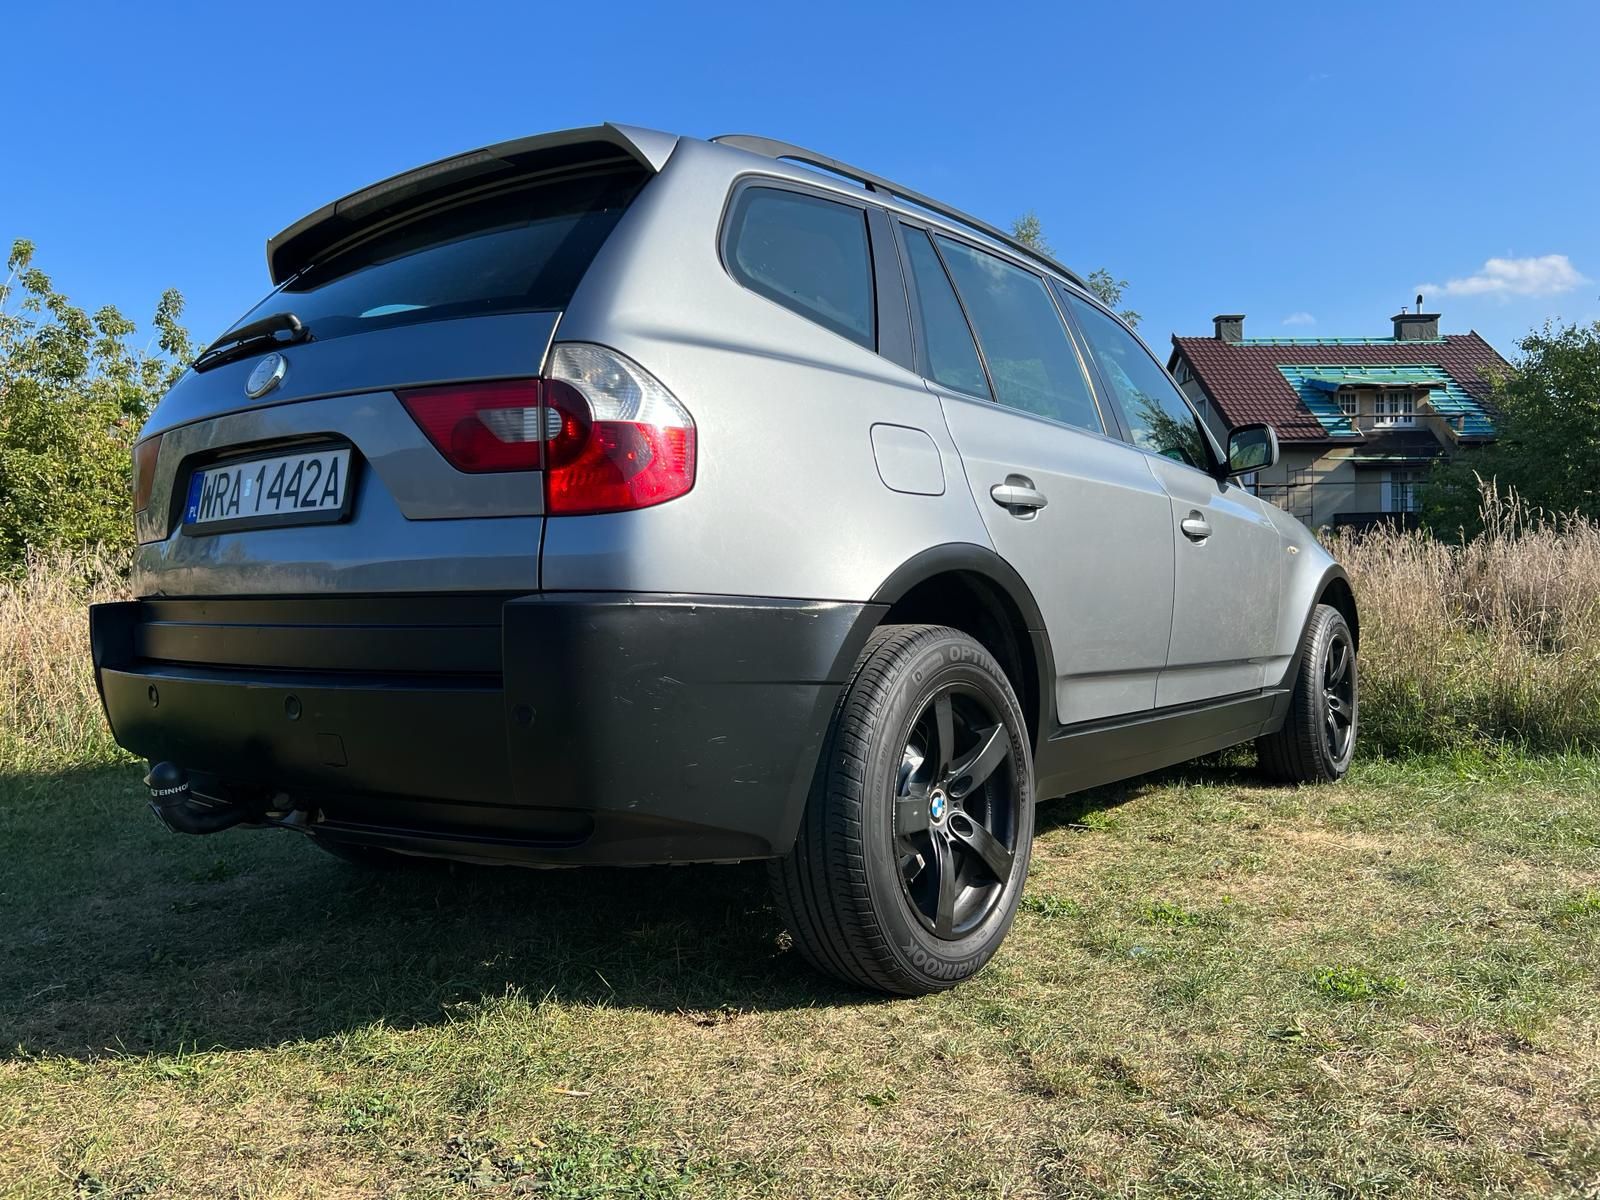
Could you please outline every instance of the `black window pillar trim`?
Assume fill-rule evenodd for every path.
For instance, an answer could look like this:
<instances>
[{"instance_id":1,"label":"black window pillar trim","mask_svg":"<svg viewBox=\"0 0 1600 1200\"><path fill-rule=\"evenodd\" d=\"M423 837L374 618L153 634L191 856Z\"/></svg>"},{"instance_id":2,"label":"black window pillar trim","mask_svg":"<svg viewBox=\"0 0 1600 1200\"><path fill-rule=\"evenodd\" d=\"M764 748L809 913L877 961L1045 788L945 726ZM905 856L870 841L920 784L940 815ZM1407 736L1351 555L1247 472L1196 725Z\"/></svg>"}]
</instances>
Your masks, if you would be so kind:
<instances>
[{"instance_id":1,"label":"black window pillar trim","mask_svg":"<svg viewBox=\"0 0 1600 1200\"><path fill-rule=\"evenodd\" d=\"M909 370L916 371L917 363L914 346L909 288L896 236L888 213L880 207L868 205L866 209L877 313L877 350L880 355Z\"/></svg>"},{"instance_id":2,"label":"black window pillar trim","mask_svg":"<svg viewBox=\"0 0 1600 1200\"><path fill-rule=\"evenodd\" d=\"M1130 445L1134 445L1130 426L1118 398L1101 371L1098 361L1072 310L1068 299L1072 293L1057 279L1047 277L1047 290L1060 315L1091 389L1099 402L1103 420L1107 425L1106 434Z\"/></svg>"},{"instance_id":3,"label":"black window pillar trim","mask_svg":"<svg viewBox=\"0 0 1600 1200\"><path fill-rule=\"evenodd\" d=\"M906 287L916 353L914 370L932 387L954 394L968 395L975 400L996 403L994 386L983 350L964 300L949 273L931 230L906 219L903 215L893 214L892 219ZM984 381L989 390L989 396L974 396L939 382L933 375L928 333L923 324L920 303L909 303L910 292L916 287L915 276L906 239L908 231L914 231L927 237L968 330Z\"/></svg>"},{"instance_id":4,"label":"black window pillar trim","mask_svg":"<svg viewBox=\"0 0 1600 1200\"><path fill-rule=\"evenodd\" d=\"M1166 367L1133 330L1097 298L1082 294L1057 280L1052 280L1062 297L1063 305L1072 316L1072 328L1080 329L1069 300L1077 300L1098 309L1126 331L1131 338L1166 376L1199 429L1210 460L1210 468L1192 467L1217 481L1221 487L1227 484L1224 452L1190 399ZM1108 396L1119 426L1124 430L1123 439L1135 448L1148 453L1133 440L1131 424L1116 392L1107 386ZM1082 345L1090 351L1088 358L1098 380L1108 384L1085 334L1082 338Z\"/></svg>"}]
</instances>

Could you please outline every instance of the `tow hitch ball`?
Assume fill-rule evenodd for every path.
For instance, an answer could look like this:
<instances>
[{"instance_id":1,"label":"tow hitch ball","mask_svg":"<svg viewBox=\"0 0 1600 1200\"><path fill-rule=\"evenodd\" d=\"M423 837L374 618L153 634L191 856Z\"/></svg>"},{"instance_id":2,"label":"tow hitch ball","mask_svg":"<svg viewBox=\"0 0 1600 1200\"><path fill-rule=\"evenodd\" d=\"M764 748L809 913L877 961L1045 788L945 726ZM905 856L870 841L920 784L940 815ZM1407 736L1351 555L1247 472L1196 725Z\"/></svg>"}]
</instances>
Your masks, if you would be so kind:
<instances>
[{"instance_id":1,"label":"tow hitch ball","mask_svg":"<svg viewBox=\"0 0 1600 1200\"><path fill-rule=\"evenodd\" d=\"M151 810L167 829L173 832L196 834L214 833L232 827L250 816L247 806L222 802L194 796L191 790L188 773L174 763L163 762L154 765L144 780L149 792Z\"/></svg>"}]
</instances>

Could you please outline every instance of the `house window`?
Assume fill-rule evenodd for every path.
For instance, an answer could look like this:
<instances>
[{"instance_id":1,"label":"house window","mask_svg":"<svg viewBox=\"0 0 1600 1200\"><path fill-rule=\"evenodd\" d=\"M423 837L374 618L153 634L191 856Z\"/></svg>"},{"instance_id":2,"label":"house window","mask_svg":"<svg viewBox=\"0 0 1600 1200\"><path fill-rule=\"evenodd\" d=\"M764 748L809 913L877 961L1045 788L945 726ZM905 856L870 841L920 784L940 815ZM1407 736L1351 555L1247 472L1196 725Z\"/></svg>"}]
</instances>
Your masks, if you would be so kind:
<instances>
[{"instance_id":1,"label":"house window","mask_svg":"<svg viewBox=\"0 0 1600 1200\"><path fill-rule=\"evenodd\" d=\"M1414 424L1415 404L1414 393L1408 389L1387 389L1378 392L1375 413L1375 424L1379 426L1409 426Z\"/></svg>"},{"instance_id":2,"label":"house window","mask_svg":"<svg viewBox=\"0 0 1600 1200\"><path fill-rule=\"evenodd\" d=\"M1341 411L1347 416L1354 417L1358 415L1358 392L1348 389L1341 389L1337 394Z\"/></svg>"},{"instance_id":3,"label":"house window","mask_svg":"<svg viewBox=\"0 0 1600 1200\"><path fill-rule=\"evenodd\" d=\"M1426 477L1426 473L1423 469L1410 468L1392 470L1389 474L1388 493L1386 511L1396 513L1413 513L1420 511L1420 492L1422 484Z\"/></svg>"}]
</instances>

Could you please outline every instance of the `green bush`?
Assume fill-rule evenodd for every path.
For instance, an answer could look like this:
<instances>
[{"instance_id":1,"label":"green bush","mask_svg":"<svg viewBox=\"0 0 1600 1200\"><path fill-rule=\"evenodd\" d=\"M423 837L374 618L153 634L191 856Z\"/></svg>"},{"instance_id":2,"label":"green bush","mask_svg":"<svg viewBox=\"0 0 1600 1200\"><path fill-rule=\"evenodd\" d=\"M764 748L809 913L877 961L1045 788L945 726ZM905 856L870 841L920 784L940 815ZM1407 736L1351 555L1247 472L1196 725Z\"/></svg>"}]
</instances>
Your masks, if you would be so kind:
<instances>
[{"instance_id":1,"label":"green bush","mask_svg":"<svg viewBox=\"0 0 1600 1200\"><path fill-rule=\"evenodd\" d=\"M1600 476L1600 322L1566 326L1552 323L1531 332L1517 344L1521 353L1512 373L1491 379L1497 438L1491 443L1436 464L1423 491L1423 518L1428 527L1445 539L1476 535L1484 529L1479 502L1480 481L1487 480L1504 490L1511 489L1531 508L1600 520L1600 490L1594 485Z\"/></svg>"},{"instance_id":2,"label":"green bush","mask_svg":"<svg viewBox=\"0 0 1600 1200\"><path fill-rule=\"evenodd\" d=\"M14 573L29 547L42 551L132 544L130 446L157 399L173 383L193 355L188 336L178 322L184 302L176 289L163 294L154 317L158 354L132 342L138 327L110 305L90 314L72 304L33 263L34 245L17 239L7 261L8 276L0 289L0 572Z\"/></svg>"}]
</instances>

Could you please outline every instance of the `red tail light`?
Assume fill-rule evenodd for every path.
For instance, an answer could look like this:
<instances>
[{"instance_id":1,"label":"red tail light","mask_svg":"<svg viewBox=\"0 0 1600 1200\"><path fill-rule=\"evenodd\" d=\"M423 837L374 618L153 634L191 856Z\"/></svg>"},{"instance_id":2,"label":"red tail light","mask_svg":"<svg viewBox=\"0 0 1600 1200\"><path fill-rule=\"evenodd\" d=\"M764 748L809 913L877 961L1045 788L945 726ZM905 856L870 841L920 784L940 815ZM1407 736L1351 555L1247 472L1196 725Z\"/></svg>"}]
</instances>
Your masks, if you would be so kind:
<instances>
[{"instance_id":1,"label":"red tail light","mask_svg":"<svg viewBox=\"0 0 1600 1200\"><path fill-rule=\"evenodd\" d=\"M696 465L696 430L692 417L670 392L641 367L613 351L594 345L571 343L556 346L544 379L458 385L401 392L402 403L447 461L466 473L544 469L546 513L570 515L623 511L651 506L687 493L693 487Z\"/></svg>"},{"instance_id":2,"label":"red tail light","mask_svg":"<svg viewBox=\"0 0 1600 1200\"><path fill-rule=\"evenodd\" d=\"M641 367L613 351L594 345L567 343L554 348L545 381L546 425L549 432L545 473L546 511L552 515L623 511L655 505L689 492L695 479L696 431L692 417L670 392Z\"/></svg>"},{"instance_id":3,"label":"red tail light","mask_svg":"<svg viewBox=\"0 0 1600 1200\"><path fill-rule=\"evenodd\" d=\"M542 442L540 422L541 384L537 379L467 384L400 392L401 401L429 439L451 465L464 472L475 473L532 470L540 467Z\"/></svg>"}]
</instances>

